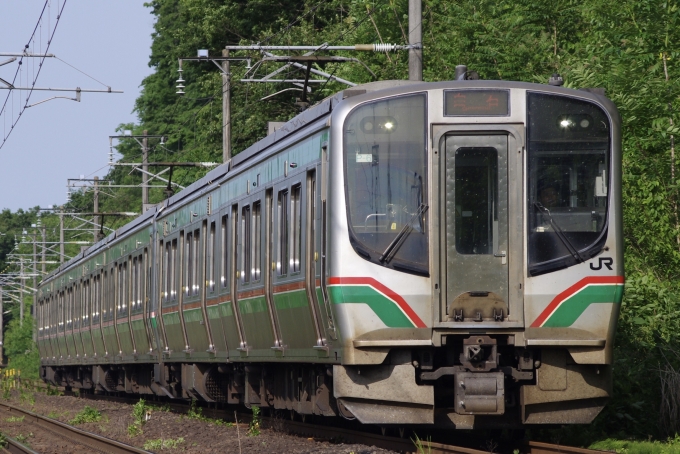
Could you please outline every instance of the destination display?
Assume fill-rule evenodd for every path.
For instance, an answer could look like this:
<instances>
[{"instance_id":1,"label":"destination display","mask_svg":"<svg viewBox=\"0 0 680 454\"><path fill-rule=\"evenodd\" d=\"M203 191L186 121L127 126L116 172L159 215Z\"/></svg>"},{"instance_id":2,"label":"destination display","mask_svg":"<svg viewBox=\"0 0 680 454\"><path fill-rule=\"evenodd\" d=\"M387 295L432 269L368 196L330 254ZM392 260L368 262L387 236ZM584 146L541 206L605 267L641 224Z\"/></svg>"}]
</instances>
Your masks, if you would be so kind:
<instances>
[{"instance_id":1,"label":"destination display","mask_svg":"<svg viewBox=\"0 0 680 454\"><path fill-rule=\"evenodd\" d=\"M445 116L504 116L509 115L509 92L506 90L451 90L445 92Z\"/></svg>"}]
</instances>

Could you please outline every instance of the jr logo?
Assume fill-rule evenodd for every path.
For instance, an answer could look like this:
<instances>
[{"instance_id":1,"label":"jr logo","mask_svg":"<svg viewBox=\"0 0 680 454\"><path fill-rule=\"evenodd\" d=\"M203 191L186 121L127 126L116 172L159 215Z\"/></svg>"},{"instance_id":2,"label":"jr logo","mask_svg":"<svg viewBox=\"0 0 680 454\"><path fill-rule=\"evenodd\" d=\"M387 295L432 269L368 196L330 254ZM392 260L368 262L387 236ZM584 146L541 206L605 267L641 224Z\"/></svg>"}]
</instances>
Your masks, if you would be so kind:
<instances>
[{"instance_id":1,"label":"jr logo","mask_svg":"<svg viewBox=\"0 0 680 454\"><path fill-rule=\"evenodd\" d=\"M596 267L594 263L590 263L590 268L593 270L598 270L602 269L603 264L608 270L612 270L613 260L613 258L609 257L600 257L597 265Z\"/></svg>"}]
</instances>

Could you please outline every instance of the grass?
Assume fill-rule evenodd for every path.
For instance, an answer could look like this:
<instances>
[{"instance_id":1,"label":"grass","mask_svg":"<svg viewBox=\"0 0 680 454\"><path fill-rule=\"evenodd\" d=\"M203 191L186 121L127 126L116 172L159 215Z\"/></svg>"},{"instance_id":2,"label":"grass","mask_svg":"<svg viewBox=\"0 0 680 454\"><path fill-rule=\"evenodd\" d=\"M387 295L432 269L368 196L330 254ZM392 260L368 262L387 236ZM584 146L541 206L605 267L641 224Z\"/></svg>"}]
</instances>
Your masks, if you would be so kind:
<instances>
[{"instance_id":1,"label":"grass","mask_svg":"<svg viewBox=\"0 0 680 454\"><path fill-rule=\"evenodd\" d=\"M15 440L19 442L19 443L26 444L26 440L27 442L28 438L33 437L33 435L32 433L26 434L28 435L18 434L15 438Z\"/></svg>"},{"instance_id":2,"label":"grass","mask_svg":"<svg viewBox=\"0 0 680 454\"><path fill-rule=\"evenodd\" d=\"M166 449L176 449L181 444L185 442L184 437L180 437L176 439L157 439L147 440L144 444L143 449L148 450L154 451Z\"/></svg>"},{"instance_id":3,"label":"grass","mask_svg":"<svg viewBox=\"0 0 680 454\"><path fill-rule=\"evenodd\" d=\"M253 416L251 421L249 425L248 436L257 436L261 434L260 427L261 419L260 412L261 414L260 408L256 406L252 406L252 410Z\"/></svg>"},{"instance_id":4,"label":"grass","mask_svg":"<svg viewBox=\"0 0 680 454\"><path fill-rule=\"evenodd\" d=\"M10 417L6 419L6 421L12 423L19 422L23 422L25 418L25 416L20 416L22 417Z\"/></svg>"},{"instance_id":5,"label":"grass","mask_svg":"<svg viewBox=\"0 0 680 454\"><path fill-rule=\"evenodd\" d=\"M33 392L29 390L20 390L20 400L23 402L28 402L32 407L35 403L35 397Z\"/></svg>"},{"instance_id":6,"label":"grass","mask_svg":"<svg viewBox=\"0 0 680 454\"><path fill-rule=\"evenodd\" d=\"M430 454L431 452L431 448L429 442L431 441L429 437L427 441L423 440L420 439L417 434L414 433L414 435L415 439L411 439L415 446L418 454Z\"/></svg>"},{"instance_id":7,"label":"grass","mask_svg":"<svg viewBox=\"0 0 680 454\"><path fill-rule=\"evenodd\" d=\"M591 445L590 448L600 450L613 451L619 454L680 454L680 435L676 435L674 438L669 438L666 442L658 441L636 441L624 440L608 439L597 442Z\"/></svg>"},{"instance_id":8,"label":"grass","mask_svg":"<svg viewBox=\"0 0 680 454\"><path fill-rule=\"evenodd\" d=\"M190 408L186 415L189 419L193 419L198 420L204 422L215 424L219 426L232 427L233 423L226 422L220 419L214 419L203 415L201 407L197 406L197 400L192 400Z\"/></svg>"},{"instance_id":9,"label":"grass","mask_svg":"<svg viewBox=\"0 0 680 454\"><path fill-rule=\"evenodd\" d=\"M143 432L142 427L150 417L152 411L152 407L146 404L145 399L140 399L133 407L132 415L133 417L133 423L127 426L127 430L129 437L135 437Z\"/></svg>"},{"instance_id":10,"label":"grass","mask_svg":"<svg viewBox=\"0 0 680 454\"><path fill-rule=\"evenodd\" d=\"M68 422L70 423L68 424L75 425L86 423L100 422L102 415L97 409L87 406L83 410L76 414L74 418Z\"/></svg>"}]
</instances>

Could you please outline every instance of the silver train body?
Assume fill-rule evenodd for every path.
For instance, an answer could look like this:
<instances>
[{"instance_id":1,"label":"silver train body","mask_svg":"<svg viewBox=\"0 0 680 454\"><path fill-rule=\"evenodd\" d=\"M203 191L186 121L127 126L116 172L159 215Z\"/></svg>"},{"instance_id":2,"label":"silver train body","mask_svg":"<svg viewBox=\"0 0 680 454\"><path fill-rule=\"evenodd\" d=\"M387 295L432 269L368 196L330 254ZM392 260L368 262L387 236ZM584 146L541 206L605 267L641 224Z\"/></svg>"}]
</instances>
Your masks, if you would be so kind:
<instances>
[{"instance_id":1,"label":"silver train body","mask_svg":"<svg viewBox=\"0 0 680 454\"><path fill-rule=\"evenodd\" d=\"M600 412L611 394L613 338L623 290L620 120L614 104L597 93L527 83L478 81L428 83L377 82L343 91L309 109L230 161L64 264L41 283L36 307L43 380L83 390L153 394L348 418L379 425L426 424L457 428L514 427L529 424L588 423Z\"/></svg>"}]
</instances>

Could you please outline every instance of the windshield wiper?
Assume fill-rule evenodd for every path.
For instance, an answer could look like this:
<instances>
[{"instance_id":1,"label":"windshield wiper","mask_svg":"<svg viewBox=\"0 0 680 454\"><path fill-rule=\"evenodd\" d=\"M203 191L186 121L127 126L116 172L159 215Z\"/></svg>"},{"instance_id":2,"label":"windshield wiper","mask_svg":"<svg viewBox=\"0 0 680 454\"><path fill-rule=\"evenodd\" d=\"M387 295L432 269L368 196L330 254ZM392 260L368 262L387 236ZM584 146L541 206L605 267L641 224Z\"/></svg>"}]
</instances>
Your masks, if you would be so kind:
<instances>
[{"instance_id":1,"label":"windshield wiper","mask_svg":"<svg viewBox=\"0 0 680 454\"><path fill-rule=\"evenodd\" d=\"M569 252L575 259L578 263L585 262L585 258L583 257L569 240L559 226L554 220L551 215L549 210L539 202L534 202L534 206L541 212L547 215L548 218L553 229L557 236L562 242Z\"/></svg>"},{"instance_id":2,"label":"windshield wiper","mask_svg":"<svg viewBox=\"0 0 680 454\"><path fill-rule=\"evenodd\" d=\"M426 212L429 207L428 205L421 203L417 211L403 227L401 230L387 247L378 260L382 263L388 263L393 257L396 252L403 243L408 235L413 231L413 223L417 220Z\"/></svg>"}]
</instances>

